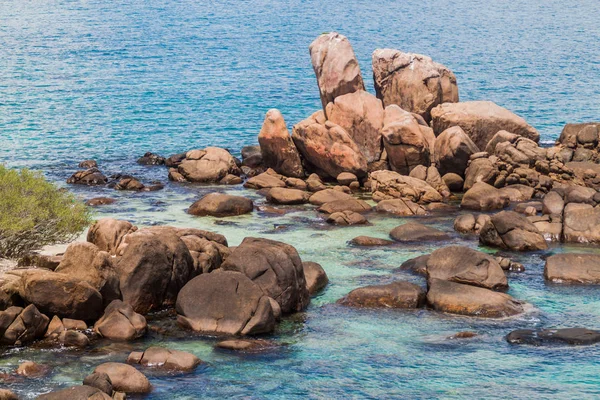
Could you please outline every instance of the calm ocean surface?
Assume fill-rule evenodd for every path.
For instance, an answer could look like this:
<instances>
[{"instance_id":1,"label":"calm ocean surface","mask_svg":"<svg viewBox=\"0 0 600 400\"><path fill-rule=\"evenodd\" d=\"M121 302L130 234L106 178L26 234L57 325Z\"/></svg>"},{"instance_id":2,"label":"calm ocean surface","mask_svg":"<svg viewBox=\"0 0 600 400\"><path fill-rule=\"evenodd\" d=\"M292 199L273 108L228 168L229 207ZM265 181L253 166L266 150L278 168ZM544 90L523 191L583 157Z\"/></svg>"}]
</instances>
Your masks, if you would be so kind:
<instances>
[{"instance_id":1,"label":"calm ocean surface","mask_svg":"<svg viewBox=\"0 0 600 400\"><path fill-rule=\"evenodd\" d=\"M136 166L135 160L146 151L169 154L216 144L237 153L245 145L254 144L267 109L280 108L290 127L321 107L307 46L319 33L336 30L349 38L358 57L368 90L373 91L370 63L372 50L387 47L428 55L456 72L461 100L491 100L519 114L540 131L544 142L555 141L565 123L600 120L600 4L597 0L561 1L554 0L356 1L334 2L308 1L131 1L1 0L0 5L0 163L39 169L61 186L82 159L95 158L104 173L130 172L145 181L166 180L166 169ZM332 282L304 313L285 319L273 339L283 346L268 354L240 356L213 350L214 339L195 338L173 326L170 334L152 333L146 340L129 344L97 344L93 351L82 353L60 350L4 349L0 361L0 373L12 371L23 359L53 364L53 374L43 379L0 383L26 397L79 383L96 365L107 360L123 361L129 352L155 343L195 353L207 363L189 376L150 376L155 389L148 399L244 398L319 398L336 399L393 398L414 399L531 398L591 399L600 397L600 347L547 348L513 347L503 337L513 329L525 327L600 327L600 293L597 288L561 288L543 284L544 253L517 256L526 266L526 273L509 276L510 294L531 304L530 311L516 320L486 321L444 315L425 310L415 312L350 310L335 305L336 300L357 286L403 279L423 283L420 278L395 270L404 260L433 250L427 246L369 250L349 248L345 242L360 234L383 237L403 219L373 217L371 227L332 229L325 226L314 211L303 209L275 218L258 214L221 221L189 217L184 211L200 194L216 189L205 186L168 184L163 191L148 193L117 193L107 188L70 188L83 198L108 195L120 201L98 211L98 217L109 214L142 225L165 223L205 228L225 234L233 246L249 235L273 238L295 245L303 259L322 263ZM473 340L451 341L446 337L463 330L475 330L481 335ZM451 232L452 216L429 219L429 223ZM477 247L477 242L456 236L451 241ZM550 252L587 250L580 248L555 247Z\"/></svg>"}]
</instances>

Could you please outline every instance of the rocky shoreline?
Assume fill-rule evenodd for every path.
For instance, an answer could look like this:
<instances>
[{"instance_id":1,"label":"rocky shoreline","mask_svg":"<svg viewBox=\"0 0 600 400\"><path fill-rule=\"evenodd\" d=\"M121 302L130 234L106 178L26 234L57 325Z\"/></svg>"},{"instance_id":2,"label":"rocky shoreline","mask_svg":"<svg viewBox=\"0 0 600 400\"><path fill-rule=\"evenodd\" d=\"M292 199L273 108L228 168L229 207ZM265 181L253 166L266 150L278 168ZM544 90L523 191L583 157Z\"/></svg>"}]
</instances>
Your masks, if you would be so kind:
<instances>
[{"instance_id":1,"label":"rocky shoreline","mask_svg":"<svg viewBox=\"0 0 600 400\"><path fill-rule=\"evenodd\" d=\"M527 267L510 259L520 252L540 252L546 256L544 278L548 285L599 285L598 254L553 254L547 249L554 243L576 243L593 246L600 241L599 123L567 124L554 147L539 147L539 133L519 116L489 101L459 102L458 83L452 71L428 57L384 48L373 51L374 95L368 93L349 39L335 32L319 36L309 47L323 108L289 129L281 112L270 109L258 134L258 145L243 148L240 161L224 148L208 147L166 157L146 152L137 163L166 169L165 178L175 183L238 185L266 197L262 211L276 215L290 207L306 206L329 224L342 227L368 224L372 215L413 218L391 230L387 239L359 235L349 243L354 247L405 246L431 242L437 250L406 262L399 268L424 277L424 287L405 280L357 288L337 301L346 307L420 309L477 318L503 319L526 314L527 300L506 295L512 274L521 272ZM137 227L127 221L104 217L90 227L86 242L72 243L62 255L26 257L17 269L0 273L0 343L11 347L35 343L84 349L96 340L130 341L145 337L148 313L169 309L180 330L223 338L217 347L240 351L260 351L274 346L267 340L284 317L306 310L311 298L328 286L327 272L318 264L304 259L294 247L284 242L247 236L239 246L230 246L223 235L205 230L167 226ZM39 398L125 398L126 393L149 393L153 386L143 373L145 367L190 372L203 362L192 354L152 346L144 351L131 353L125 363L99 364L79 386L43 395ZM162 182L143 182L130 175L105 176L95 161L86 159L66 182L73 185L108 186L116 190L151 191L163 189ZM506 340L513 344L592 344L600 341L600 331L567 327L563 330L521 330L507 333ZM200 217L225 217L255 213L257 206L249 197L213 192L190 204L187 213ZM459 212L451 233L428 225L427 216ZM464 246L447 245L453 233L503 253L496 256ZM112 203L112 198L92 198L87 203L93 207ZM17 397L0 391L0 399ZM27 364L22 370L44 368Z\"/></svg>"}]
</instances>

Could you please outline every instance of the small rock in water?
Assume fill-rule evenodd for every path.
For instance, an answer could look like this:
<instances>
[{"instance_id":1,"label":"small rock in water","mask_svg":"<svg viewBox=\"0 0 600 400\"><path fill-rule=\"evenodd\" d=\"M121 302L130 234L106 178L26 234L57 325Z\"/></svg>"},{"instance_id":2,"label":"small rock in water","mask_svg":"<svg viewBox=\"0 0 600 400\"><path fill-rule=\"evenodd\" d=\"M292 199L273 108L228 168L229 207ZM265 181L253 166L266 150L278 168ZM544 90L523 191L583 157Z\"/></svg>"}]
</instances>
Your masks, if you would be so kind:
<instances>
[{"instance_id":1,"label":"small rock in water","mask_svg":"<svg viewBox=\"0 0 600 400\"><path fill-rule=\"evenodd\" d=\"M568 328L564 329L544 329L538 330L524 329L516 330L507 335L506 340L512 344L528 344L538 346L553 344L584 345L590 345L600 342L600 331L583 328Z\"/></svg>"},{"instance_id":2,"label":"small rock in water","mask_svg":"<svg viewBox=\"0 0 600 400\"><path fill-rule=\"evenodd\" d=\"M0 399L3 400L19 400L18 396L13 392L7 389L0 389Z\"/></svg>"},{"instance_id":3,"label":"small rock in water","mask_svg":"<svg viewBox=\"0 0 600 400\"><path fill-rule=\"evenodd\" d=\"M403 281L398 281L389 284L368 286L356 289L352 291L342 299L338 300L338 304L355 307L384 308L418 308L425 304L425 291L419 286L415 284Z\"/></svg>"},{"instance_id":4,"label":"small rock in water","mask_svg":"<svg viewBox=\"0 0 600 400\"><path fill-rule=\"evenodd\" d=\"M108 374L104 373L99 373L95 372L87 376L83 381L83 385L94 387L101 390L103 392L111 395L113 391L112 383Z\"/></svg>"},{"instance_id":5,"label":"small rock in water","mask_svg":"<svg viewBox=\"0 0 600 400\"><path fill-rule=\"evenodd\" d=\"M144 155L137 160L137 163L143 165L164 165L165 163L165 158L159 155L155 154L151 152L146 152Z\"/></svg>"},{"instance_id":6,"label":"small rock in water","mask_svg":"<svg viewBox=\"0 0 600 400\"><path fill-rule=\"evenodd\" d=\"M93 168L97 168L98 166L97 162L95 160L89 159L91 160L85 160L79 163L78 166L80 168L88 169Z\"/></svg>"},{"instance_id":7,"label":"small rock in water","mask_svg":"<svg viewBox=\"0 0 600 400\"><path fill-rule=\"evenodd\" d=\"M336 212L330 215L329 216L326 221L333 224L338 225L345 226L361 224L367 224L368 220L362 215L352 211L344 211L342 212Z\"/></svg>"},{"instance_id":8,"label":"small rock in water","mask_svg":"<svg viewBox=\"0 0 600 400\"><path fill-rule=\"evenodd\" d=\"M96 197L98 198L93 198L86 201L86 205L94 207L102 205L108 205L112 204L116 202L116 200L111 198L105 197Z\"/></svg>"},{"instance_id":9,"label":"small rock in water","mask_svg":"<svg viewBox=\"0 0 600 400\"><path fill-rule=\"evenodd\" d=\"M131 364L139 364L148 367L172 371L191 371L197 367L202 361L197 357L191 353L154 346L152 346L142 352L132 352L126 361Z\"/></svg>"},{"instance_id":10,"label":"small rock in water","mask_svg":"<svg viewBox=\"0 0 600 400\"><path fill-rule=\"evenodd\" d=\"M408 222L393 229L390 233L391 238L399 242L409 242L432 241L440 241L450 239L449 235L437 229L414 222Z\"/></svg>"},{"instance_id":11,"label":"small rock in water","mask_svg":"<svg viewBox=\"0 0 600 400\"><path fill-rule=\"evenodd\" d=\"M461 331L463 332L459 332L453 335L448 337L448 339L452 340L455 339L465 339L472 338L477 336L479 335L475 332L471 331Z\"/></svg>"},{"instance_id":12,"label":"small rock in water","mask_svg":"<svg viewBox=\"0 0 600 400\"><path fill-rule=\"evenodd\" d=\"M366 236L358 236L350 241L350 244L357 246L367 247L370 246L388 246L394 244L394 242L390 240L372 237Z\"/></svg>"},{"instance_id":13,"label":"small rock in water","mask_svg":"<svg viewBox=\"0 0 600 400\"><path fill-rule=\"evenodd\" d=\"M309 294L312 295L320 291L325 288L329 281L325 271L320 264L313 262L302 262L306 283Z\"/></svg>"},{"instance_id":14,"label":"small rock in water","mask_svg":"<svg viewBox=\"0 0 600 400\"><path fill-rule=\"evenodd\" d=\"M253 209L253 204L252 200L244 197L230 195L219 193L209 193L190 206L187 213L198 216L210 216L221 217L243 215L241 214L251 213Z\"/></svg>"},{"instance_id":15,"label":"small rock in water","mask_svg":"<svg viewBox=\"0 0 600 400\"><path fill-rule=\"evenodd\" d=\"M51 369L49 366L40 364L30 361L26 361L21 363L17 369L16 374L30 378L37 378L45 376L49 373Z\"/></svg>"},{"instance_id":16,"label":"small rock in water","mask_svg":"<svg viewBox=\"0 0 600 400\"><path fill-rule=\"evenodd\" d=\"M86 347L90 344L90 342L86 335L80 332L72 330L65 330L59 334L58 339L61 344L66 347L77 347L81 348Z\"/></svg>"}]
</instances>

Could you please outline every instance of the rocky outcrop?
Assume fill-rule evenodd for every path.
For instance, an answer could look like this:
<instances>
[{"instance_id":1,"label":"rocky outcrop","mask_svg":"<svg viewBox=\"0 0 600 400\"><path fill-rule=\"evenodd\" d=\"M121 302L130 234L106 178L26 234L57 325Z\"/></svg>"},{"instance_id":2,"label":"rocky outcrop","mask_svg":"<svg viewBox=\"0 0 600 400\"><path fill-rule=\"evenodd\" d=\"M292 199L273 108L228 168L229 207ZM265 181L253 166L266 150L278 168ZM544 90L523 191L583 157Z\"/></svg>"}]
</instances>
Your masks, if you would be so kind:
<instances>
[{"instance_id":1,"label":"rocky outcrop","mask_svg":"<svg viewBox=\"0 0 600 400\"><path fill-rule=\"evenodd\" d=\"M336 32L331 32L322 34L312 42L309 48L312 65L317 79L323 110L325 110L328 103L332 102L339 96L365 89L358 62L350 43L346 37Z\"/></svg>"},{"instance_id":2,"label":"rocky outcrop","mask_svg":"<svg viewBox=\"0 0 600 400\"><path fill-rule=\"evenodd\" d=\"M361 152L368 162L379 161L382 150L381 136L382 134L381 130L384 124L384 110L381 101L371 94L363 90L338 96L326 106L326 113L328 120L344 129L356 144Z\"/></svg>"},{"instance_id":3,"label":"rocky outcrop","mask_svg":"<svg viewBox=\"0 0 600 400\"><path fill-rule=\"evenodd\" d=\"M438 279L429 279L429 290L427 294L427 301L429 306L435 310L449 313L479 317L488 318L503 318L520 314L524 312L522 303L516 300L507 294L495 292L487 289Z\"/></svg>"},{"instance_id":4,"label":"rocky outcrop","mask_svg":"<svg viewBox=\"0 0 600 400\"><path fill-rule=\"evenodd\" d=\"M450 190L442 178L437 168L433 166L426 167L422 165L420 165L413 168L408 176L422 180L426 182L445 198L449 197L451 194Z\"/></svg>"},{"instance_id":5,"label":"rocky outcrop","mask_svg":"<svg viewBox=\"0 0 600 400\"><path fill-rule=\"evenodd\" d=\"M102 185L106 184L109 180L96 168L90 168L85 170L75 172L71 177L67 179L67 184L75 184L91 186Z\"/></svg>"},{"instance_id":6,"label":"rocky outcrop","mask_svg":"<svg viewBox=\"0 0 600 400\"><path fill-rule=\"evenodd\" d=\"M396 105L393 104L386 107L381 132L383 138L383 142L387 155L389 164L392 170L405 175L409 174L412 169L419 165L423 165L428 166L431 161L431 155L434 149L432 145L435 141L435 137L432 130L428 127L421 126L412 114L402 109Z\"/></svg>"},{"instance_id":7,"label":"rocky outcrop","mask_svg":"<svg viewBox=\"0 0 600 400\"><path fill-rule=\"evenodd\" d=\"M360 178L365 176L367 171L367 161L357 145L347 132L341 126L326 120L323 112L319 111L294 126L292 138L299 151L312 170L321 176L335 178L342 172L350 172Z\"/></svg>"},{"instance_id":8,"label":"rocky outcrop","mask_svg":"<svg viewBox=\"0 0 600 400\"><path fill-rule=\"evenodd\" d=\"M199 358L192 354L187 352L168 349L163 347L153 346L141 352L133 352L127 357L127 362L131 364L138 364L147 367L168 371L173 371L188 372L193 370L202 362Z\"/></svg>"},{"instance_id":9,"label":"rocky outcrop","mask_svg":"<svg viewBox=\"0 0 600 400\"><path fill-rule=\"evenodd\" d=\"M426 182L419 179L406 176L400 174L392 171L375 171L370 174L370 186L373 193L373 199L377 201L400 198L407 199L414 202L421 202L426 203L443 201L443 197L439 192Z\"/></svg>"},{"instance_id":10,"label":"rocky outcrop","mask_svg":"<svg viewBox=\"0 0 600 400\"><path fill-rule=\"evenodd\" d=\"M545 279L554 283L577 284L600 284L600 255L594 254L586 254L566 253L553 255L547 258L545 263L544 274Z\"/></svg>"},{"instance_id":11,"label":"rocky outcrop","mask_svg":"<svg viewBox=\"0 0 600 400\"><path fill-rule=\"evenodd\" d=\"M13 306L7 308L3 311L0 311L0 344L19 345L31 342L44 336L50 319L45 315L39 312L35 305L31 304L25 308Z\"/></svg>"},{"instance_id":12,"label":"rocky outcrop","mask_svg":"<svg viewBox=\"0 0 600 400\"><path fill-rule=\"evenodd\" d=\"M102 317L94 324L94 332L106 338L113 340L128 341L136 339L143 336L146 332L147 324L146 319L141 315L135 312L131 305L124 303L119 300L115 300L107 306Z\"/></svg>"},{"instance_id":13,"label":"rocky outcrop","mask_svg":"<svg viewBox=\"0 0 600 400\"><path fill-rule=\"evenodd\" d=\"M591 345L600 342L600 331L583 328L565 328L561 329L540 329L536 330L528 329L521 329L513 331L507 335L506 340L512 344L525 344L537 346L552 345Z\"/></svg>"},{"instance_id":14,"label":"rocky outcrop","mask_svg":"<svg viewBox=\"0 0 600 400\"><path fill-rule=\"evenodd\" d=\"M508 288L508 284L507 279L499 263L492 257L482 252L463 246L449 246L435 250L428 258L426 263L427 279L438 279L476 286L494 290L504 290Z\"/></svg>"},{"instance_id":15,"label":"rocky outcrop","mask_svg":"<svg viewBox=\"0 0 600 400\"><path fill-rule=\"evenodd\" d=\"M178 166L177 170L187 181L192 182L213 183L221 181L227 174L240 175L240 171L233 156L227 150L216 147L208 147L201 150L192 150L187 152L185 158Z\"/></svg>"},{"instance_id":16,"label":"rocky outcrop","mask_svg":"<svg viewBox=\"0 0 600 400\"><path fill-rule=\"evenodd\" d=\"M529 251L542 250L547 248L547 244L543 236L533 223L523 216L513 211L503 211L492 216L490 220L485 224L481 230L479 238L481 243L487 245L515 251Z\"/></svg>"},{"instance_id":17,"label":"rocky outcrop","mask_svg":"<svg viewBox=\"0 0 600 400\"><path fill-rule=\"evenodd\" d=\"M478 182L465 193L461 201L461 208L479 211L487 211L505 208L510 204L510 199L506 196L502 196L500 190L484 182Z\"/></svg>"},{"instance_id":18,"label":"rocky outcrop","mask_svg":"<svg viewBox=\"0 0 600 400\"><path fill-rule=\"evenodd\" d=\"M440 133L435 142L434 157L435 164L441 174L454 173L464 178L467 166L471 156L479 151L478 148L464 131L458 126L453 126Z\"/></svg>"},{"instance_id":19,"label":"rocky outcrop","mask_svg":"<svg viewBox=\"0 0 600 400\"><path fill-rule=\"evenodd\" d=\"M392 283L384 285L376 285L359 288L352 291L343 298L338 301L339 304L355 307L380 308L418 308L425 304L425 292L421 287L415 284L403 281L397 281Z\"/></svg>"},{"instance_id":20,"label":"rocky outcrop","mask_svg":"<svg viewBox=\"0 0 600 400\"><path fill-rule=\"evenodd\" d=\"M305 277L307 287L308 291L311 296L319 292L325 288L329 281L329 280L325 271L320 264L313 262L303 262L303 269Z\"/></svg>"},{"instance_id":21,"label":"rocky outcrop","mask_svg":"<svg viewBox=\"0 0 600 400\"><path fill-rule=\"evenodd\" d=\"M288 177L293 177L300 178L304 177L304 172L298 150L294 144L286 126L285 120L279 110L271 109L267 113L258 137L263 164L268 168L272 168L278 173Z\"/></svg>"},{"instance_id":22,"label":"rocky outcrop","mask_svg":"<svg viewBox=\"0 0 600 400\"><path fill-rule=\"evenodd\" d=\"M224 271L235 271L243 273L261 288L265 294L275 300L280 305L282 313L288 313L301 311L306 308L310 300L303 269L302 262L295 248L287 244L273 240L257 238L245 238L239 246L235 248L221 267Z\"/></svg>"},{"instance_id":23,"label":"rocky outcrop","mask_svg":"<svg viewBox=\"0 0 600 400\"><path fill-rule=\"evenodd\" d=\"M440 104L450 102L458 102L459 98L456 77L449 69L442 65L433 61L430 57L418 54L406 53L391 49L378 49L373 52L372 59L373 72L377 97L383 100L384 105L396 104L403 109L420 115L428 122L431 118L431 109Z\"/></svg>"},{"instance_id":24,"label":"rocky outcrop","mask_svg":"<svg viewBox=\"0 0 600 400\"><path fill-rule=\"evenodd\" d=\"M100 250L105 251L112 255L114 255L124 236L130 233L137 231L137 227L136 227L127 221L110 218L102 218L96 222L89 228L87 236L87 241L96 245Z\"/></svg>"},{"instance_id":25,"label":"rocky outcrop","mask_svg":"<svg viewBox=\"0 0 600 400\"><path fill-rule=\"evenodd\" d=\"M165 163L165 158L157 154L155 154L151 152L146 152L144 155L137 160L137 163L143 165L164 165Z\"/></svg>"},{"instance_id":26,"label":"rocky outcrop","mask_svg":"<svg viewBox=\"0 0 600 400\"><path fill-rule=\"evenodd\" d=\"M148 380L143 374L133 367L127 364L112 362L108 362L99 365L94 369L94 373L106 373L110 379L114 390L127 393L150 393L152 390L152 386Z\"/></svg>"},{"instance_id":27,"label":"rocky outcrop","mask_svg":"<svg viewBox=\"0 0 600 400\"><path fill-rule=\"evenodd\" d=\"M471 139L479 149L485 149L488 143L497 132L503 130L519 135L537 142L539 141L539 133L522 118L516 115L510 111L489 101L467 101L469 102L451 103L447 103L439 105L431 110L432 122L432 126L435 133L439 135L445 130L453 126L459 126Z\"/></svg>"},{"instance_id":28,"label":"rocky outcrop","mask_svg":"<svg viewBox=\"0 0 600 400\"><path fill-rule=\"evenodd\" d=\"M400 242L411 242L434 241L439 241L446 240L450 238L448 234L435 228L430 227L416 222L408 222L393 229L390 233L390 237L394 240Z\"/></svg>"},{"instance_id":29,"label":"rocky outcrop","mask_svg":"<svg viewBox=\"0 0 600 400\"><path fill-rule=\"evenodd\" d=\"M251 213L254 207L251 199L244 197L231 195L220 193L209 193L192 204L187 211L190 214L198 216L206 216L223 217L241 215Z\"/></svg>"},{"instance_id":30,"label":"rocky outcrop","mask_svg":"<svg viewBox=\"0 0 600 400\"><path fill-rule=\"evenodd\" d=\"M179 324L195 331L209 334L220 333L236 335L249 335L273 332L276 322L276 311L272 308L278 304L265 294L261 288L243 273L232 271L223 271L219 270L208 274L203 274L193 279L185 285L178 295L176 306Z\"/></svg>"}]
</instances>

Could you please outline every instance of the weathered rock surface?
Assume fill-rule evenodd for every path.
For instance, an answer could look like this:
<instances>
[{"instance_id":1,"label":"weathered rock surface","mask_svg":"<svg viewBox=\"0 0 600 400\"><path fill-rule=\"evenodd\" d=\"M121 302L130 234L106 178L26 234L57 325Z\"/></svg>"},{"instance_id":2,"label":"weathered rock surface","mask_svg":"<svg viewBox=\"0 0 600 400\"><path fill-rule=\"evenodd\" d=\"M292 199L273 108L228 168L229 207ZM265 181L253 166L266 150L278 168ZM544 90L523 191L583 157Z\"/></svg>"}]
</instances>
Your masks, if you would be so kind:
<instances>
[{"instance_id":1,"label":"weathered rock surface","mask_svg":"<svg viewBox=\"0 0 600 400\"><path fill-rule=\"evenodd\" d=\"M419 54L405 53L392 49L378 49L373 52L372 59L372 64L377 97L383 100L384 105L396 104L403 109L420 115L428 122L431 118L430 113L433 107L446 102L458 102L459 98L456 77L450 70L441 64L435 62L429 57Z\"/></svg>"},{"instance_id":2,"label":"weathered rock surface","mask_svg":"<svg viewBox=\"0 0 600 400\"><path fill-rule=\"evenodd\" d=\"M458 126L453 126L440 133L435 142L434 157L435 164L441 174L454 173L462 177L464 177L467 166L471 156L479 151L479 149L462 129Z\"/></svg>"},{"instance_id":3,"label":"weathered rock surface","mask_svg":"<svg viewBox=\"0 0 600 400\"><path fill-rule=\"evenodd\" d=\"M399 199L393 199L383 200L378 203L376 207L376 211L379 212L389 213L395 215L402 216L425 215L426 211L424 207L409 200Z\"/></svg>"},{"instance_id":4,"label":"weathered rock surface","mask_svg":"<svg viewBox=\"0 0 600 400\"><path fill-rule=\"evenodd\" d=\"M193 370L202 362L199 358L192 354L187 352L168 349L163 347L153 346L142 352L132 352L126 361L131 364L139 364L143 366L148 367L171 371L179 371L188 372Z\"/></svg>"},{"instance_id":5,"label":"weathered rock surface","mask_svg":"<svg viewBox=\"0 0 600 400\"><path fill-rule=\"evenodd\" d=\"M269 168L273 168L276 172L286 176L300 178L304 177L304 172L299 153L290 135L283 117L279 110L271 109L267 113L260 132L258 136L258 141L260 145L260 151L264 165Z\"/></svg>"},{"instance_id":6,"label":"weathered rock surface","mask_svg":"<svg viewBox=\"0 0 600 400\"><path fill-rule=\"evenodd\" d=\"M67 179L67 184L75 184L86 185L90 186L103 185L107 183L108 179L96 168L92 168L85 170L75 172L71 177Z\"/></svg>"},{"instance_id":7,"label":"weathered rock surface","mask_svg":"<svg viewBox=\"0 0 600 400\"><path fill-rule=\"evenodd\" d=\"M425 181L400 174L392 171L375 171L370 174L370 182L374 200L379 201L388 199L401 198L410 200L414 202L422 202L426 203L433 202L439 202L443 200L443 196L435 189Z\"/></svg>"},{"instance_id":8,"label":"weathered rock surface","mask_svg":"<svg viewBox=\"0 0 600 400\"><path fill-rule=\"evenodd\" d=\"M103 205L108 205L113 204L117 201L116 200L108 197L96 197L88 200L84 203L88 206L95 207Z\"/></svg>"},{"instance_id":9,"label":"weathered rock surface","mask_svg":"<svg viewBox=\"0 0 600 400\"><path fill-rule=\"evenodd\" d=\"M229 195L221 193L209 193L197 201L192 204L188 210L188 213L197 216L208 216L223 217L240 215L250 213L252 212L254 207L252 200L245 197L239 196Z\"/></svg>"},{"instance_id":10,"label":"weathered rock surface","mask_svg":"<svg viewBox=\"0 0 600 400\"><path fill-rule=\"evenodd\" d=\"M510 200L507 196L503 196L500 190L484 182L478 182L465 193L461 201L461 208L480 211L487 211L505 208L510 204Z\"/></svg>"},{"instance_id":11,"label":"weathered rock surface","mask_svg":"<svg viewBox=\"0 0 600 400\"><path fill-rule=\"evenodd\" d=\"M330 214L337 212L350 211L357 213L364 213L370 211L372 208L369 204L362 200L351 198L353 199L341 200L335 200L331 202L328 202L322 205L318 209L318 211Z\"/></svg>"},{"instance_id":12,"label":"weathered rock surface","mask_svg":"<svg viewBox=\"0 0 600 400\"><path fill-rule=\"evenodd\" d=\"M112 400L112 397L95 387L84 385L79 385L41 395L36 398L39 400L63 400L67 399L72 400Z\"/></svg>"},{"instance_id":13,"label":"weathered rock surface","mask_svg":"<svg viewBox=\"0 0 600 400\"><path fill-rule=\"evenodd\" d=\"M326 222L336 225L345 226L367 224L368 220L360 214L356 212L345 210L347 211L341 211L335 212L331 214L326 218Z\"/></svg>"},{"instance_id":14,"label":"weathered rock surface","mask_svg":"<svg viewBox=\"0 0 600 400\"><path fill-rule=\"evenodd\" d=\"M224 271L235 271L243 273L261 288L265 294L275 300L280 305L282 313L288 313L302 311L308 304L310 299L306 284L302 262L295 248L287 244L273 240L258 238L245 238L239 246L235 248L221 267Z\"/></svg>"},{"instance_id":15,"label":"weathered rock surface","mask_svg":"<svg viewBox=\"0 0 600 400\"><path fill-rule=\"evenodd\" d=\"M415 222L408 222L393 229L390 233L390 237L394 240L400 242L410 242L433 241L440 241L449 239L449 235L446 233L437 229Z\"/></svg>"},{"instance_id":16,"label":"weathered rock surface","mask_svg":"<svg viewBox=\"0 0 600 400\"><path fill-rule=\"evenodd\" d=\"M525 344L537 346L550 345L590 345L600 342L600 331L583 328L564 328L562 329L542 329L538 330L526 329L515 330L507 335L506 340L512 344Z\"/></svg>"},{"instance_id":17,"label":"weathered rock surface","mask_svg":"<svg viewBox=\"0 0 600 400\"><path fill-rule=\"evenodd\" d=\"M230 340L224 340L217 343L216 346L217 348L236 351L243 352L260 352L272 349L276 347L276 344L270 341L262 339L232 339Z\"/></svg>"},{"instance_id":18,"label":"weathered rock surface","mask_svg":"<svg viewBox=\"0 0 600 400\"><path fill-rule=\"evenodd\" d=\"M107 306L102 317L94 324L94 331L103 337L113 340L127 341L137 339L145 334L147 327L147 323L145 318L133 310L132 306L116 299Z\"/></svg>"},{"instance_id":19,"label":"weathered rock surface","mask_svg":"<svg viewBox=\"0 0 600 400\"><path fill-rule=\"evenodd\" d=\"M178 322L183 326L195 331L209 334L220 333L238 335L249 335L273 332L276 322L273 303L277 304L274 300L265 295L261 287L241 272L219 270L208 274L203 274L191 280L179 293L176 306L178 317ZM308 293L306 286L304 290Z\"/></svg>"},{"instance_id":20,"label":"weathered rock surface","mask_svg":"<svg viewBox=\"0 0 600 400\"><path fill-rule=\"evenodd\" d=\"M600 243L600 208L585 204L569 204L564 208L563 223L563 231L562 238L565 243Z\"/></svg>"},{"instance_id":21,"label":"weathered rock surface","mask_svg":"<svg viewBox=\"0 0 600 400\"><path fill-rule=\"evenodd\" d=\"M112 395L113 391L112 383L109 376L105 373L93 373L85 377L82 384L96 388L109 395Z\"/></svg>"},{"instance_id":22,"label":"weathered rock surface","mask_svg":"<svg viewBox=\"0 0 600 400\"><path fill-rule=\"evenodd\" d=\"M543 236L534 224L522 215L512 211L503 211L492 216L490 220L485 224L481 230L479 238L481 243L492 246L515 251L529 251L542 250L547 248L547 244Z\"/></svg>"},{"instance_id":23,"label":"weathered rock surface","mask_svg":"<svg viewBox=\"0 0 600 400\"><path fill-rule=\"evenodd\" d=\"M352 245L365 247L382 246L386 246L394 244L394 242L386 239L370 237L366 236L359 236L349 241Z\"/></svg>"},{"instance_id":24,"label":"weathered rock surface","mask_svg":"<svg viewBox=\"0 0 600 400\"><path fill-rule=\"evenodd\" d=\"M315 193L309 198L309 202L314 205L321 205L332 202L337 201L350 201L354 199L351 195L338 190L330 189L325 189Z\"/></svg>"},{"instance_id":25,"label":"weathered rock surface","mask_svg":"<svg viewBox=\"0 0 600 400\"><path fill-rule=\"evenodd\" d=\"M425 292L420 286L404 281L398 281L384 285L376 285L359 288L352 291L343 298L338 301L339 304L355 307L382 308L417 308L422 306L425 302Z\"/></svg>"},{"instance_id":26,"label":"weathered rock surface","mask_svg":"<svg viewBox=\"0 0 600 400\"><path fill-rule=\"evenodd\" d=\"M148 393L152 391L152 386L148 380L143 374L133 367L127 364L112 362L107 362L96 367L93 372L96 373L104 373L108 375L111 381L114 390L129 393Z\"/></svg>"},{"instance_id":27,"label":"weathered rock surface","mask_svg":"<svg viewBox=\"0 0 600 400\"><path fill-rule=\"evenodd\" d=\"M420 256L407 260L400 265L400 270L407 270L416 274L425 276L427 273L427 261L430 255L429 254L425 254Z\"/></svg>"},{"instance_id":28,"label":"weathered rock surface","mask_svg":"<svg viewBox=\"0 0 600 400\"><path fill-rule=\"evenodd\" d=\"M49 318L43 314L32 304L24 308L13 306L9 307L3 311L0 311L0 343L5 344L24 344L44 336L49 322Z\"/></svg>"},{"instance_id":29,"label":"weathered rock surface","mask_svg":"<svg viewBox=\"0 0 600 400\"><path fill-rule=\"evenodd\" d=\"M136 227L127 221L110 218L101 218L89 228L87 236L87 241L96 245L100 250L105 251L112 255L114 255L124 236L130 233L137 231L137 227Z\"/></svg>"},{"instance_id":30,"label":"weathered rock surface","mask_svg":"<svg viewBox=\"0 0 600 400\"><path fill-rule=\"evenodd\" d=\"M192 150L186 153L186 157L178 166L178 171L187 181L194 182L211 183L218 182L224 178L227 174L240 175L240 171L233 156L227 150L216 147L208 147L202 150Z\"/></svg>"},{"instance_id":31,"label":"weathered rock surface","mask_svg":"<svg viewBox=\"0 0 600 400\"><path fill-rule=\"evenodd\" d=\"M282 188L286 186L282 175L277 174L274 170L270 169L262 173L251 178L245 182L244 187L252 189L258 189L273 188L278 187Z\"/></svg>"},{"instance_id":32,"label":"weathered rock surface","mask_svg":"<svg viewBox=\"0 0 600 400\"><path fill-rule=\"evenodd\" d=\"M302 190L295 189L283 188L276 187L270 189L266 197L267 201L270 203L286 205L302 204L307 203L311 195L310 193Z\"/></svg>"},{"instance_id":33,"label":"weathered rock surface","mask_svg":"<svg viewBox=\"0 0 600 400\"><path fill-rule=\"evenodd\" d=\"M325 288L329 281L326 272L320 264L313 262L303 262L302 264L308 291L311 296L319 292Z\"/></svg>"},{"instance_id":34,"label":"weathered rock surface","mask_svg":"<svg viewBox=\"0 0 600 400\"><path fill-rule=\"evenodd\" d=\"M544 276L546 280L556 283L577 284L600 284L600 255L590 254L564 253L566 254L556 254L547 258L544 270Z\"/></svg>"}]
</instances>

